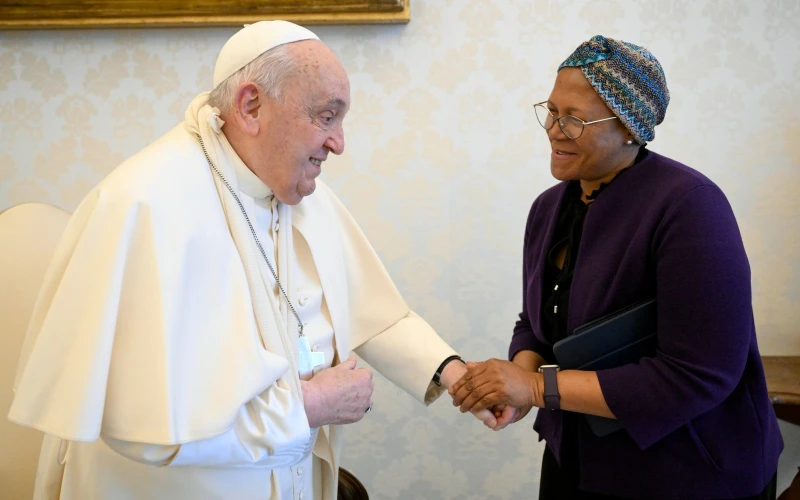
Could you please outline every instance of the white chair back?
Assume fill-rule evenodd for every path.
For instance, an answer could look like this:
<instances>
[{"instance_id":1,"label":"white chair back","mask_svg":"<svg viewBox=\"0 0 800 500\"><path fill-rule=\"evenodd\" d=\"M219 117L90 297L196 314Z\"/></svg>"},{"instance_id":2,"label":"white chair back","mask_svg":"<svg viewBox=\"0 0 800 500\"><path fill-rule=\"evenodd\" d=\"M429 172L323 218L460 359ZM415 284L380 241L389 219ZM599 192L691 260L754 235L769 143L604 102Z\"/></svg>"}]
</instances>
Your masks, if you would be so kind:
<instances>
[{"instance_id":1,"label":"white chair back","mask_svg":"<svg viewBox=\"0 0 800 500\"><path fill-rule=\"evenodd\" d=\"M8 421L7 417L13 397L13 386L17 368L18 360L34 305L45 274L58 242L69 219L69 213L49 205L38 203L28 203L12 207L0 213L0 486L0 497L12 499L32 498L43 433L16 425Z\"/></svg>"}]
</instances>

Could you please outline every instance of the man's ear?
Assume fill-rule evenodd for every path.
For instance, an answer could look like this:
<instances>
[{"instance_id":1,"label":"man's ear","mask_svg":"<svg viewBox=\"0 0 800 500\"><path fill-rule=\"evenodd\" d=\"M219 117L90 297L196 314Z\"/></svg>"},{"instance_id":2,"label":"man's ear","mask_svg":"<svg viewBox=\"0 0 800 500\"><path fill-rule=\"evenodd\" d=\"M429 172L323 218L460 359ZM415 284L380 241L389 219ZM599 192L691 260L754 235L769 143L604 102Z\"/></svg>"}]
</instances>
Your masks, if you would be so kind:
<instances>
[{"instance_id":1,"label":"man's ear","mask_svg":"<svg viewBox=\"0 0 800 500\"><path fill-rule=\"evenodd\" d=\"M259 118L260 114L264 112L263 103L264 96L253 82L245 82L238 87L234 97L234 117L238 124L240 129L248 135L254 136L258 135L260 128Z\"/></svg>"}]
</instances>

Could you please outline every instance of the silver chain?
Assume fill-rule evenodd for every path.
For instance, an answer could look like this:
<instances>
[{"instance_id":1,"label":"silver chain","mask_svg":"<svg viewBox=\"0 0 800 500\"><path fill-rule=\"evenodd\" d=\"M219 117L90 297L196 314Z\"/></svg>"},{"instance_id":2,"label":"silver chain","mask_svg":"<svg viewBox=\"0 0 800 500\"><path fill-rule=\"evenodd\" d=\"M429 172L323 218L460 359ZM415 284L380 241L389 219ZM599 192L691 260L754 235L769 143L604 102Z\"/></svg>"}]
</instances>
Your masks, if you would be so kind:
<instances>
[{"instance_id":1,"label":"silver chain","mask_svg":"<svg viewBox=\"0 0 800 500\"><path fill-rule=\"evenodd\" d=\"M225 178L212 161L209 156L203 141L199 134L195 134L200 142L201 147L209 165L212 169L219 177L233 197L239 206L242 213L250 229L252 235L257 245L260 252L271 272L291 311L298 322L299 334L300 338L304 335L303 330L303 324L299 316L291 302L279 279L277 274L266 254L255 231L254 227L238 196Z\"/></svg>"}]
</instances>

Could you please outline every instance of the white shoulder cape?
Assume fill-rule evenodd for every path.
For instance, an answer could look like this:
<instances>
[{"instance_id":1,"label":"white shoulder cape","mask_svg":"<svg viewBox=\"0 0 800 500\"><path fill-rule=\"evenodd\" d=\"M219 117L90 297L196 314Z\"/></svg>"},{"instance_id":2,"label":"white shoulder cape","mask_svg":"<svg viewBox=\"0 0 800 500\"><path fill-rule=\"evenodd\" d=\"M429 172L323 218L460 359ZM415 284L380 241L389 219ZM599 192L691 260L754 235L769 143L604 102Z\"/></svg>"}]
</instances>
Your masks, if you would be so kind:
<instances>
[{"instance_id":1,"label":"white shoulder cape","mask_svg":"<svg viewBox=\"0 0 800 500\"><path fill-rule=\"evenodd\" d=\"M181 125L118 167L85 198L69 222L46 276L31 321L20 362L10 420L71 441L95 441L101 434L121 440L168 445L198 440L221 434L233 424L238 408L273 384L287 391L297 386L289 352L279 338L262 338L257 329L242 260L232 240L210 169L195 138ZM292 209L292 224L306 239L312 251L334 327L337 349L341 356L412 314L352 217L323 182L317 181L317 191Z\"/></svg>"}]
</instances>

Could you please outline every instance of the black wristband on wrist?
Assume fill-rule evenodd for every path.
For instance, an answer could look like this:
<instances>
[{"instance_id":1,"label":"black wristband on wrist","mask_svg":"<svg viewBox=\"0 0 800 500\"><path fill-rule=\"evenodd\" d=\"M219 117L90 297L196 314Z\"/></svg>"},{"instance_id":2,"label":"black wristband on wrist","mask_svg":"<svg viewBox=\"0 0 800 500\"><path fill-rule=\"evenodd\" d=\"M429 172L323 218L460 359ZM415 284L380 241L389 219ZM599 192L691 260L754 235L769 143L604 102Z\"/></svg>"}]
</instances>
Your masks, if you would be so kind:
<instances>
[{"instance_id":1,"label":"black wristband on wrist","mask_svg":"<svg viewBox=\"0 0 800 500\"><path fill-rule=\"evenodd\" d=\"M538 371L543 374L544 392L543 396L544 400L544 409L556 410L560 409L560 395L557 382L557 374L560 370L559 365L544 365L539 367Z\"/></svg>"},{"instance_id":2,"label":"black wristband on wrist","mask_svg":"<svg viewBox=\"0 0 800 500\"><path fill-rule=\"evenodd\" d=\"M463 360L459 355L452 355L444 360L440 365L433 377L433 383L437 385L437 386L441 386L441 380L440 382L441 375L446 365L452 361L457 360L461 362L467 364Z\"/></svg>"}]
</instances>

